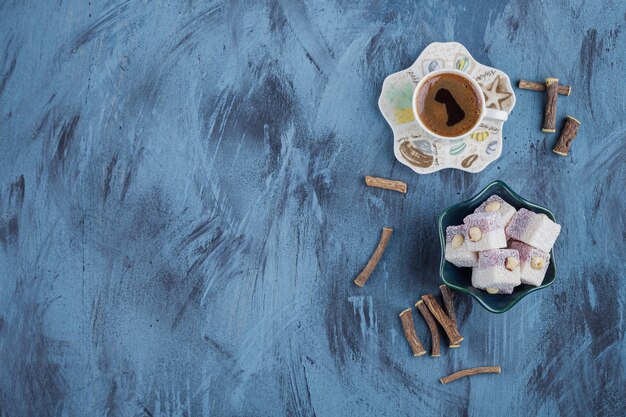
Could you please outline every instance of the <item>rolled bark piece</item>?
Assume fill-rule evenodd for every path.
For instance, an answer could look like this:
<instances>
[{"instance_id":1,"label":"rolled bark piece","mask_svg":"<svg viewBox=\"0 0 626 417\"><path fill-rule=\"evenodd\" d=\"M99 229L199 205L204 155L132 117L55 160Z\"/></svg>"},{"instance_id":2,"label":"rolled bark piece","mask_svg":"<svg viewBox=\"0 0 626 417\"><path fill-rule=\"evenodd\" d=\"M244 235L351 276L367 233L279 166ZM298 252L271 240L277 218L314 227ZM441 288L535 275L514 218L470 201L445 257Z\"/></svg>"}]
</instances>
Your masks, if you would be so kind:
<instances>
[{"instance_id":1,"label":"rolled bark piece","mask_svg":"<svg viewBox=\"0 0 626 417\"><path fill-rule=\"evenodd\" d=\"M436 322L426 306L424 305L423 300L420 300L415 303L415 307L417 307L426 322L431 334L431 339L432 343L431 350L431 357L440 357L440 337Z\"/></svg>"},{"instance_id":2,"label":"rolled bark piece","mask_svg":"<svg viewBox=\"0 0 626 417\"><path fill-rule=\"evenodd\" d=\"M445 313L434 297L430 293L421 297L428 308L437 321L442 327L450 342L449 347L459 347L461 342L464 338L460 334L455 326Z\"/></svg>"},{"instance_id":3,"label":"rolled bark piece","mask_svg":"<svg viewBox=\"0 0 626 417\"><path fill-rule=\"evenodd\" d=\"M380 188L387 189L399 192L405 194L407 191L407 184L401 181L392 180L370 176L366 176L365 181L367 186Z\"/></svg>"},{"instance_id":4,"label":"rolled bark piece","mask_svg":"<svg viewBox=\"0 0 626 417\"><path fill-rule=\"evenodd\" d=\"M370 259L363 270L357 277L354 281L357 286L363 287L380 260L383 254L388 243L389 239L393 232L393 229L384 227L382 231L381 237L377 246L375 250Z\"/></svg>"},{"instance_id":5,"label":"rolled bark piece","mask_svg":"<svg viewBox=\"0 0 626 417\"><path fill-rule=\"evenodd\" d=\"M548 133L552 133L556 131L556 115L558 96L557 90L558 88L558 78L546 78L546 102L544 114L544 119L542 128L542 132Z\"/></svg>"},{"instance_id":6,"label":"rolled bark piece","mask_svg":"<svg viewBox=\"0 0 626 417\"><path fill-rule=\"evenodd\" d=\"M424 355L426 351L423 346L416 333L411 309L410 308L401 312L399 316L400 316L405 336L408 342L415 357Z\"/></svg>"},{"instance_id":7,"label":"rolled bark piece","mask_svg":"<svg viewBox=\"0 0 626 417\"><path fill-rule=\"evenodd\" d=\"M501 370L500 366L483 366L481 367L471 368L459 371L452 374L448 376L440 378L440 382L443 384L446 384L456 380L467 376L471 376L480 374L491 373L496 373L500 374Z\"/></svg>"},{"instance_id":8,"label":"rolled bark piece","mask_svg":"<svg viewBox=\"0 0 626 417\"><path fill-rule=\"evenodd\" d=\"M564 126L562 130L559 138L554 148L553 147L553 152L563 156L567 156L568 155L573 141L576 137L580 126L580 122L575 118L571 116L567 116Z\"/></svg>"},{"instance_id":9,"label":"rolled bark piece","mask_svg":"<svg viewBox=\"0 0 626 417\"><path fill-rule=\"evenodd\" d=\"M523 80L519 80L519 88L528 90L537 91L546 91L546 85L545 83ZM558 94L563 95L569 96L571 92L571 86L567 85L559 85L557 90Z\"/></svg>"}]
</instances>

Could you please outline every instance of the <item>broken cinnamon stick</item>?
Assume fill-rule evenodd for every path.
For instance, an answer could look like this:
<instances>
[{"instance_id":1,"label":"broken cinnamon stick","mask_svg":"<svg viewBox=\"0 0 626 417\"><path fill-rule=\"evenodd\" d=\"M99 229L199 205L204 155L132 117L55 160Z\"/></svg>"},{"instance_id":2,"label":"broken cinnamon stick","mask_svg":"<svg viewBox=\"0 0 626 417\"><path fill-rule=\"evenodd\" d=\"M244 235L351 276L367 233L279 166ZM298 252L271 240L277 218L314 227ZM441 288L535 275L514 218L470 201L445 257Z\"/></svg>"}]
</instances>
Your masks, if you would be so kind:
<instances>
[{"instance_id":1,"label":"broken cinnamon stick","mask_svg":"<svg viewBox=\"0 0 626 417\"><path fill-rule=\"evenodd\" d=\"M445 310L450 320L457 329L458 332L458 325L456 320L456 316L453 297L453 291L449 289L446 285L440 285L439 287L441 292ZM449 346L452 347L460 347L458 346Z\"/></svg>"},{"instance_id":2,"label":"broken cinnamon stick","mask_svg":"<svg viewBox=\"0 0 626 417\"><path fill-rule=\"evenodd\" d=\"M567 156L568 155L573 141L576 137L580 126L580 122L575 118L571 116L567 116L564 126L562 130L559 138L554 148L553 147L553 152L563 156Z\"/></svg>"},{"instance_id":3,"label":"broken cinnamon stick","mask_svg":"<svg viewBox=\"0 0 626 417\"><path fill-rule=\"evenodd\" d=\"M426 322L431 334L431 340L432 344L431 349L431 356L436 357L440 357L440 337L436 322L426 306L424 305L423 300L419 300L414 304L418 309Z\"/></svg>"},{"instance_id":4,"label":"broken cinnamon stick","mask_svg":"<svg viewBox=\"0 0 626 417\"><path fill-rule=\"evenodd\" d=\"M443 384L447 384L461 378L480 374L491 373L501 373L501 369L500 366L483 366L481 367L471 368L459 371L452 374L448 376L440 378L440 382Z\"/></svg>"},{"instance_id":5,"label":"broken cinnamon stick","mask_svg":"<svg viewBox=\"0 0 626 417\"><path fill-rule=\"evenodd\" d=\"M407 191L407 184L401 181L387 179L369 176L365 176L365 181L367 186L374 187L396 191L405 194Z\"/></svg>"},{"instance_id":6,"label":"broken cinnamon stick","mask_svg":"<svg viewBox=\"0 0 626 417\"><path fill-rule=\"evenodd\" d=\"M543 124L542 128L542 132L547 133L552 133L556 131L556 115L558 96L558 79L551 77L546 79L546 103L545 107Z\"/></svg>"},{"instance_id":7,"label":"broken cinnamon stick","mask_svg":"<svg viewBox=\"0 0 626 417\"><path fill-rule=\"evenodd\" d=\"M528 90L537 91L546 91L546 85L545 83L523 80L519 80L519 88ZM557 89L558 94L563 95L569 96L571 92L571 86L567 85L559 85Z\"/></svg>"},{"instance_id":8,"label":"broken cinnamon stick","mask_svg":"<svg viewBox=\"0 0 626 417\"><path fill-rule=\"evenodd\" d=\"M430 293L421 297L428 308L437 321L442 327L450 342L449 347L453 348L460 346L460 342L464 339L460 334L456 326L448 317L436 300Z\"/></svg>"},{"instance_id":9,"label":"broken cinnamon stick","mask_svg":"<svg viewBox=\"0 0 626 417\"><path fill-rule=\"evenodd\" d=\"M408 342L415 357L424 355L426 351L423 346L416 333L414 323L412 316L412 312L410 308L408 308L400 313L399 317L400 315L405 336Z\"/></svg>"},{"instance_id":10,"label":"broken cinnamon stick","mask_svg":"<svg viewBox=\"0 0 626 417\"><path fill-rule=\"evenodd\" d=\"M357 286L363 287L380 260L383 254L388 243L389 239L393 232L393 229L384 227L382 231L381 237L377 246L374 252L365 267L362 271L357 277L354 281Z\"/></svg>"}]
</instances>

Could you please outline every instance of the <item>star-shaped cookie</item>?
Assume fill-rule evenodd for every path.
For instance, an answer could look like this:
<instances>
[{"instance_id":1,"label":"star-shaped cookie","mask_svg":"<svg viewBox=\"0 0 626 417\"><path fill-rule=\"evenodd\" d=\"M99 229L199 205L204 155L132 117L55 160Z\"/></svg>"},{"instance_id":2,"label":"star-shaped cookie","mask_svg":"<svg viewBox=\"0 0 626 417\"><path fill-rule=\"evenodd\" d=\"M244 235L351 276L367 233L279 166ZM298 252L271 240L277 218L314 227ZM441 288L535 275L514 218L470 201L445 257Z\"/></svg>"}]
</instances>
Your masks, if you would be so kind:
<instances>
[{"instance_id":1,"label":"star-shaped cookie","mask_svg":"<svg viewBox=\"0 0 626 417\"><path fill-rule=\"evenodd\" d=\"M505 78L504 80L499 74L490 85L484 87L484 92L486 101L484 105L488 108L493 108L497 110L504 110L503 107L504 102L509 99L513 95L507 88L507 84Z\"/></svg>"}]
</instances>

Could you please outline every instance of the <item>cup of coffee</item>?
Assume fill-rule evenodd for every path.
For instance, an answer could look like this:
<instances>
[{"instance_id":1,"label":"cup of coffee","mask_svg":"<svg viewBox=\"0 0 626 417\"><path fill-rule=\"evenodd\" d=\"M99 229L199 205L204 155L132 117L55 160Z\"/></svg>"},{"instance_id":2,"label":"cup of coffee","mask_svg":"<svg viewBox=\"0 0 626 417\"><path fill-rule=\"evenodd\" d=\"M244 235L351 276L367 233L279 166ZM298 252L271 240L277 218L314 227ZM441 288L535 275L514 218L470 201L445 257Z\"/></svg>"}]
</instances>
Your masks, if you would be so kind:
<instances>
[{"instance_id":1,"label":"cup of coffee","mask_svg":"<svg viewBox=\"0 0 626 417\"><path fill-rule=\"evenodd\" d=\"M478 83L464 72L453 69L442 69L430 73L420 80L414 91L413 98L413 110L416 120L425 131L434 137L442 139L458 139L472 132L485 118L504 121L508 118L507 112L486 108L484 94Z\"/></svg>"}]
</instances>

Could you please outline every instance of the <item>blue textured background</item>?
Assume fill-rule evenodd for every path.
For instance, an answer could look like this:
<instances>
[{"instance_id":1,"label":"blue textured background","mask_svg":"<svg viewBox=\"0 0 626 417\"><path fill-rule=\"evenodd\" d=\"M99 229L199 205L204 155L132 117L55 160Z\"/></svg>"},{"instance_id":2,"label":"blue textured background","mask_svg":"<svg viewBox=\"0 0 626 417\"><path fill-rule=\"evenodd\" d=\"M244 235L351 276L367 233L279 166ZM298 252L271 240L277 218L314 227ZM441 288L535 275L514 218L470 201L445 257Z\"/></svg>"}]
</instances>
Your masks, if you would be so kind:
<instances>
[{"instance_id":1,"label":"blue textured background","mask_svg":"<svg viewBox=\"0 0 626 417\"><path fill-rule=\"evenodd\" d=\"M624 246L626 105L624 92L626 7L622 1L479 1L463 7L455 2L224 2L3 1L0 8L0 416L133 416L266 415L625 416L626 380ZM559 98L559 126L566 113L578 117L583 125L570 157L559 157L550 152L557 136L540 134L543 94L517 90L517 105L506 125L503 157L478 175L449 170L426 176L416 175L393 158L391 133L375 104L385 75L408 67L429 42L461 41L480 62L508 71L513 81L556 76L573 87L573 95ZM434 217L446 207L468 197L497 177L507 182L524 197L551 208L564 228L555 248L561 270L553 287L532 294L505 315L492 315L464 296L458 296L460 328L467 339L459 350L444 349L442 358L412 358L397 315L423 293L437 291L439 254ZM377 243L382 225L396 229L383 260L363 290L351 283ZM442 386L437 379L462 367L501 364L502 375L477 377ZM407 196L364 187L364 174L405 180L410 186ZM416 317L419 334L428 345L427 327Z\"/></svg>"}]
</instances>

